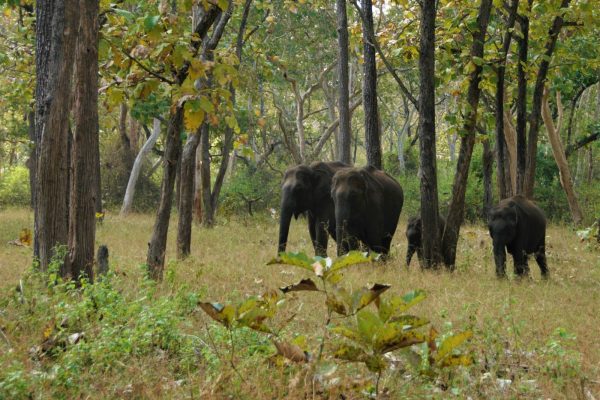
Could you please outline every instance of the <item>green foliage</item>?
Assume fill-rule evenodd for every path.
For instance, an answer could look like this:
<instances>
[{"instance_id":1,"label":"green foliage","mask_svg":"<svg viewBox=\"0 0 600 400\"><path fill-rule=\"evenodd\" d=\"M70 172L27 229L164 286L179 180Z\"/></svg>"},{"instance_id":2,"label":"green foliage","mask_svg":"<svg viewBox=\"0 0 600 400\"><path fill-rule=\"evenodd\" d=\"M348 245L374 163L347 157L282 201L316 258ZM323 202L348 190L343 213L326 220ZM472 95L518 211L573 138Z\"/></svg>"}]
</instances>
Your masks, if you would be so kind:
<instances>
[{"instance_id":1,"label":"green foliage","mask_svg":"<svg viewBox=\"0 0 600 400\"><path fill-rule=\"evenodd\" d=\"M270 208L279 209L280 198L279 197L280 177L272 172L264 168L257 168L251 165L238 164L234 173L228 181L224 184L221 197L220 206L221 210L226 214L248 214L251 205L252 212L265 212Z\"/></svg>"},{"instance_id":2,"label":"green foliage","mask_svg":"<svg viewBox=\"0 0 600 400\"><path fill-rule=\"evenodd\" d=\"M29 206L30 202L30 195L29 172L28 168L21 166L16 166L0 174L0 208L19 206Z\"/></svg>"}]
</instances>

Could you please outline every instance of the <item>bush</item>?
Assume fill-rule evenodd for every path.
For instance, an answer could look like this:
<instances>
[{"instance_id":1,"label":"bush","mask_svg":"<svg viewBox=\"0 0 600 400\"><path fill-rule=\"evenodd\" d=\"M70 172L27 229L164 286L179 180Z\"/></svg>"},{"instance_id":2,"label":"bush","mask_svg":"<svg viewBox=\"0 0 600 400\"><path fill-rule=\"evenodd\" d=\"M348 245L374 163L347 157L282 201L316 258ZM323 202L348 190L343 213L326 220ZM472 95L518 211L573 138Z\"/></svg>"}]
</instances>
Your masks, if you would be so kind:
<instances>
[{"instance_id":1,"label":"bush","mask_svg":"<svg viewBox=\"0 0 600 400\"><path fill-rule=\"evenodd\" d=\"M30 195L29 172L28 168L21 166L17 166L6 171L0 178L0 208L11 206L30 206Z\"/></svg>"},{"instance_id":2,"label":"bush","mask_svg":"<svg viewBox=\"0 0 600 400\"><path fill-rule=\"evenodd\" d=\"M224 185L220 203L220 210L225 214L246 214L250 211L249 206L253 212L263 212L271 208L278 209L280 201L280 192L279 188L281 180L274 172L248 165L242 165L237 168L229 181Z\"/></svg>"}]
</instances>

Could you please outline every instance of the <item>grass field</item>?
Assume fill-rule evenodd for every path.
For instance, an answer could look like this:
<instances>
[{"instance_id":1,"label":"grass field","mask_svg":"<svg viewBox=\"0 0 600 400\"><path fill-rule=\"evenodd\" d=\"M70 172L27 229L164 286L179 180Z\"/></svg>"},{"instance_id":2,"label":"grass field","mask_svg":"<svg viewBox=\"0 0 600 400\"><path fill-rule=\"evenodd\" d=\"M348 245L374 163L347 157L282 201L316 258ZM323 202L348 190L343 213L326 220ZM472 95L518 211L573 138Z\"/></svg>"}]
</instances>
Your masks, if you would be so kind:
<instances>
[{"instance_id":1,"label":"grass field","mask_svg":"<svg viewBox=\"0 0 600 400\"><path fill-rule=\"evenodd\" d=\"M327 386L307 378L309 365L270 365L266 360L275 350L261 334L241 330L234 339L237 349L232 358L235 370L230 365L231 336L195 307L180 306L184 301L235 301L298 281L304 276L301 270L288 266L266 265L276 251L277 222L267 217L223 219L211 230L194 227L191 258L181 262L174 257L175 219L170 229L165 282L150 287L142 269L153 224L153 215L133 215L124 219L109 213L97 232L97 243L109 246L111 269L115 271L113 285L124 300L117 307L130 307L122 326L139 326L147 317L149 332L162 322L164 331L177 336L177 348L155 344L151 351L137 351L120 342L115 362L101 358L117 347L108 338L118 336L122 330L103 336L109 323L106 316L90 320L89 310L76 314L78 294L59 294L36 283L36 278L27 278L22 296L14 290L23 276L29 276L31 249L9 245L23 227L32 227L33 216L25 210L0 211L0 325L4 338L0 338L0 396L43 398L341 398L365 398L361 386L373 376L359 365L340 365ZM415 258L409 271L404 267L406 215L402 216L393 244L391 261L348 269L345 280L354 287L376 282L392 284L389 293L402 294L414 289L424 289L428 298L410 311L427 318L442 333L472 329L475 336L462 348L473 355L474 365L442 372L433 377L419 376L400 363L382 376L381 398L579 398L589 400L600 398L600 250L579 241L571 227L551 226L547 233L547 253L551 277L542 282L536 263L531 260L532 280L496 280L490 240L484 225L462 227L455 273L419 270ZM306 334L311 354L317 350L326 317L322 298L309 292L289 296L281 320L297 315L285 329L287 337ZM42 357L32 355L32 348L47 338L46 328L64 315L75 316L86 337L85 343ZM304 220L293 222L288 250L312 252ZM328 254L336 252L331 242ZM99 348L101 342L114 347ZM512 271L512 259L506 268ZM131 310L138 304L140 312Z\"/></svg>"}]
</instances>

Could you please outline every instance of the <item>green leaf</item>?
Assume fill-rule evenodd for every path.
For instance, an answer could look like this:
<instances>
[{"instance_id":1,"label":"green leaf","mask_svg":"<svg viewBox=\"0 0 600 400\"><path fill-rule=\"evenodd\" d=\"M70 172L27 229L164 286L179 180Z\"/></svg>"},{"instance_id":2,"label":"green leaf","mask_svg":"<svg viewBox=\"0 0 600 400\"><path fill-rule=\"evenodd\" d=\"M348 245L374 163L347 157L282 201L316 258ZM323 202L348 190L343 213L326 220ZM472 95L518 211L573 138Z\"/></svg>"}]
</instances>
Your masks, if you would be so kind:
<instances>
[{"instance_id":1,"label":"green leaf","mask_svg":"<svg viewBox=\"0 0 600 400\"><path fill-rule=\"evenodd\" d=\"M311 271L314 271L312 266L313 262L305 253L301 252L281 252L278 256L267 263L267 265L277 264L281 264L295 266Z\"/></svg>"},{"instance_id":2,"label":"green leaf","mask_svg":"<svg viewBox=\"0 0 600 400\"><path fill-rule=\"evenodd\" d=\"M335 286L328 292L328 296L326 302L328 309L342 315L346 316L351 314L352 312L350 305L351 303L351 299L349 294L343 287L339 287Z\"/></svg>"},{"instance_id":3,"label":"green leaf","mask_svg":"<svg viewBox=\"0 0 600 400\"><path fill-rule=\"evenodd\" d=\"M116 14L127 19L129 22L133 22L134 18L135 18L134 14L126 10L116 8L112 8L115 13Z\"/></svg>"},{"instance_id":4,"label":"green leaf","mask_svg":"<svg viewBox=\"0 0 600 400\"><path fill-rule=\"evenodd\" d=\"M415 316L409 315L403 315L390 319L390 323L398 324L398 325L402 326L404 330L413 329L423 326L429 323L429 320Z\"/></svg>"},{"instance_id":5,"label":"green leaf","mask_svg":"<svg viewBox=\"0 0 600 400\"><path fill-rule=\"evenodd\" d=\"M310 279L302 279L297 283L289 285L285 287L281 287L280 290L284 293L292 292L297 291L320 291L314 282Z\"/></svg>"},{"instance_id":6,"label":"green leaf","mask_svg":"<svg viewBox=\"0 0 600 400\"><path fill-rule=\"evenodd\" d=\"M383 326L382 322L377 315L365 309L363 309L356 314L356 319L359 332L365 343L373 344L374 342L375 337L378 332Z\"/></svg>"},{"instance_id":7,"label":"green leaf","mask_svg":"<svg viewBox=\"0 0 600 400\"><path fill-rule=\"evenodd\" d=\"M360 333L350 327L346 326L336 326L330 329L332 333L345 337L358 343L361 343L362 339Z\"/></svg>"},{"instance_id":8,"label":"green leaf","mask_svg":"<svg viewBox=\"0 0 600 400\"><path fill-rule=\"evenodd\" d=\"M227 0L218 0L217 3L218 6L221 10L226 11L228 9L229 1Z\"/></svg>"},{"instance_id":9,"label":"green leaf","mask_svg":"<svg viewBox=\"0 0 600 400\"><path fill-rule=\"evenodd\" d=\"M210 113L214 112L215 109L213 104L208 97L204 96L201 96L199 100L200 102L200 108L204 110L206 113Z\"/></svg>"},{"instance_id":10,"label":"green leaf","mask_svg":"<svg viewBox=\"0 0 600 400\"><path fill-rule=\"evenodd\" d=\"M468 331L453 335L445 339L438 348L438 350L434 358L436 364L442 360L465 341L472 337L472 331L468 330Z\"/></svg>"},{"instance_id":11,"label":"green leaf","mask_svg":"<svg viewBox=\"0 0 600 400\"><path fill-rule=\"evenodd\" d=\"M380 329L374 340L373 348L378 352L385 353L416 344L423 343L426 339L425 335L418 332L410 331L405 331L402 326L402 325L393 323L391 324L387 324Z\"/></svg>"},{"instance_id":12,"label":"green leaf","mask_svg":"<svg viewBox=\"0 0 600 400\"><path fill-rule=\"evenodd\" d=\"M160 15L148 15L144 20L144 27L146 31L146 32L150 32L153 28L157 26L157 25L160 20Z\"/></svg>"},{"instance_id":13,"label":"green leaf","mask_svg":"<svg viewBox=\"0 0 600 400\"><path fill-rule=\"evenodd\" d=\"M334 357L344 360L355 362L361 361L367 357L366 353L361 349L357 347L345 343L343 344L339 344L333 353Z\"/></svg>"},{"instance_id":14,"label":"green leaf","mask_svg":"<svg viewBox=\"0 0 600 400\"><path fill-rule=\"evenodd\" d=\"M327 275L340 270L347 267L371 261L371 257L370 257L365 253L358 251L352 251L347 254L341 256L334 260L330 268L326 271L325 275L327 278Z\"/></svg>"}]
</instances>

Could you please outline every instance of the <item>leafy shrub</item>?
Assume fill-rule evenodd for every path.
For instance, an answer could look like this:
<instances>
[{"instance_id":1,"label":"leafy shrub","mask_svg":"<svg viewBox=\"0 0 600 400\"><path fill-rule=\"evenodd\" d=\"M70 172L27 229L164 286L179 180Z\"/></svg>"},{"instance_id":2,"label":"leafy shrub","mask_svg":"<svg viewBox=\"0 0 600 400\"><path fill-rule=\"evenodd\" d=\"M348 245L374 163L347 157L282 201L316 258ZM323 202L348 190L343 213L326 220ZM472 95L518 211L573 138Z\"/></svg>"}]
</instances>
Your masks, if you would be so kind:
<instances>
[{"instance_id":1,"label":"leafy shrub","mask_svg":"<svg viewBox=\"0 0 600 400\"><path fill-rule=\"evenodd\" d=\"M17 206L30 206L30 195L29 172L28 168L21 166L17 166L4 172L0 177L0 207Z\"/></svg>"},{"instance_id":2,"label":"leafy shrub","mask_svg":"<svg viewBox=\"0 0 600 400\"><path fill-rule=\"evenodd\" d=\"M220 210L226 214L246 214L250 212L263 212L271 208L279 209L280 199L280 190L281 178L274 173L263 168L259 168L249 165L239 165L231 178L224 186L220 201Z\"/></svg>"}]
</instances>

